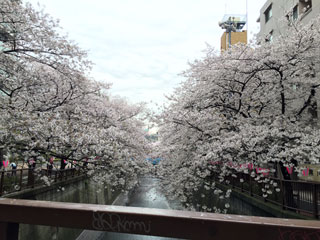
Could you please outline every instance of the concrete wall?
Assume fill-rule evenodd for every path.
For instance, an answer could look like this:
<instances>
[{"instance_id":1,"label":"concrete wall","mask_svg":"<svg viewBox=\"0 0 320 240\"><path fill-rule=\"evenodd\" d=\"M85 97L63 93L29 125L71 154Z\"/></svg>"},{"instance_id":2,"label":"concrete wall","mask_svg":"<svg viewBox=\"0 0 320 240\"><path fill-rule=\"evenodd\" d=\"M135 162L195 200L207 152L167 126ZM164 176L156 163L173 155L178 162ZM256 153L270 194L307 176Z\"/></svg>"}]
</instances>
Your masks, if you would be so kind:
<instances>
[{"instance_id":1,"label":"concrete wall","mask_svg":"<svg viewBox=\"0 0 320 240\"><path fill-rule=\"evenodd\" d=\"M90 179L86 178L79 181L70 182L66 185L56 185L54 189L47 191L37 192L39 191L29 192L26 196L26 193L23 194L24 197L28 196L28 199L41 200L63 202L85 203L100 204L111 204L114 200L119 194L119 191L112 191L110 187L100 184L95 182ZM32 225L24 224L20 224L19 229L19 240L40 239L52 239L65 240L74 239L84 230L80 229L62 228L46 226Z\"/></svg>"},{"instance_id":2,"label":"concrete wall","mask_svg":"<svg viewBox=\"0 0 320 240\"><path fill-rule=\"evenodd\" d=\"M298 219L311 220L315 220L311 217L305 216L294 212L292 211L284 210L279 206L277 206L269 202L263 201L251 196L236 189L232 189L232 197L238 199L238 204L240 204L240 207L236 205L234 207L239 209L240 208L242 212L246 209L250 210L248 216L253 214L250 211L254 211L260 213L258 214L260 215L256 214L256 216L261 216L260 214L264 212L269 214L268 218L269 217L284 218ZM218 183L217 186L221 189L225 191L231 187ZM232 213L234 214L238 214L236 208ZM245 212L244 211L243 215L247 213ZM244 205L245 207L241 206ZM232 206L232 204L229 205Z\"/></svg>"},{"instance_id":3,"label":"concrete wall","mask_svg":"<svg viewBox=\"0 0 320 240\"><path fill-rule=\"evenodd\" d=\"M273 37L276 37L282 34L286 34L286 30L288 29L288 22L286 17L293 9L298 3L299 5L299 0L268 0L263 6L260 11L260 31L258 35L264 39L273 30ZM298 8L299 16L302 23L306 23L310 21L313 17L319 16L320 12L320 0L309 0L312 1L312 9L304 13L301 8ZM272 6L272 16L267 23L265 20L265 12L271 4Z\"/></svg>"}]
</instances>

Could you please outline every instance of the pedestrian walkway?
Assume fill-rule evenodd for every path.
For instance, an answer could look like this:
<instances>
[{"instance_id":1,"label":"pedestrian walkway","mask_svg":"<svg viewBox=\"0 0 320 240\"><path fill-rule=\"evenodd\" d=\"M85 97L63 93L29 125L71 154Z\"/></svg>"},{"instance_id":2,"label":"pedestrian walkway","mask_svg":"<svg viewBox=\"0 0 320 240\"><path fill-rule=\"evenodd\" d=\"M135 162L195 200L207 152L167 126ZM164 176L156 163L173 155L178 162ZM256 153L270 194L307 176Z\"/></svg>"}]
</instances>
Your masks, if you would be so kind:
<instances>
[{"instance_id":1,"label":"pedestrian walkway","mask_svg":"<svg viewBox=\"0 0 320 240\"><path fill-rule=\"evenodd\" d=\"M142 207L150 208L169 209L175 209L180 208L178 203L169 202L161 191L159 184L159 179L152 177L143 177L139 179L139 185L133 189L130 193L124 193L119 196L113 203L113 205L123 206ZM125 240L173 240L174 238L157 237L118 233L93 231L84 230L76 240Z\"/></svg>"}]
</instances>

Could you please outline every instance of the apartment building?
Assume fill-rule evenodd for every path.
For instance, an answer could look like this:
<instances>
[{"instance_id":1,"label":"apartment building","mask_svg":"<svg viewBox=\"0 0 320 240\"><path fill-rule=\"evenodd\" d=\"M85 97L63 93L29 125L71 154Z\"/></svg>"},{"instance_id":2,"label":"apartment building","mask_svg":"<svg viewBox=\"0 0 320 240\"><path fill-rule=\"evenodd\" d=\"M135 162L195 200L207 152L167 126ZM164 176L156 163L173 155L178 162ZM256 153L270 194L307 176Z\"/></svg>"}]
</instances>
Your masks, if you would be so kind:
<instances>
[{"instance_id":1,"label":"apartment building","mask_svg":"<svg viewBox=\"0 0 320 240\"><path fill-rule=\"evenodd\" d=\"M265 41L266 42L271 41L275 38L282 35L286 35L290 34L289 29L290 24L294 23L295 21L299 21L303 24L307 23L312 19L320 15L320 0L267 0L263 6L260 11L260 16L257 21L260 23L260 32L257 34L261 42ZM304 169L304 174L298 177L299 179L307 181L316 181L320 182L320 164L303 164L299 166ZM317 112L320 112L320 105L318 102L317 107ZM320 98L318 90L316 94L318 99Z\"/></svg>"},{"instance_id":2,"label":"apartment building","mask_svg":"<svg viewBox=\"0 0 320 240\"><path fill-rule=\"evenodd\" d=\"M261 9L260 12L260 16L257 21L260 23L260 31L258 35L261 41L272 41L273 38L286 33L288 26L289 22L300 21L305 24L312 19L320 14L320 0L268 0Z\"/></svg>"}]
</instances>

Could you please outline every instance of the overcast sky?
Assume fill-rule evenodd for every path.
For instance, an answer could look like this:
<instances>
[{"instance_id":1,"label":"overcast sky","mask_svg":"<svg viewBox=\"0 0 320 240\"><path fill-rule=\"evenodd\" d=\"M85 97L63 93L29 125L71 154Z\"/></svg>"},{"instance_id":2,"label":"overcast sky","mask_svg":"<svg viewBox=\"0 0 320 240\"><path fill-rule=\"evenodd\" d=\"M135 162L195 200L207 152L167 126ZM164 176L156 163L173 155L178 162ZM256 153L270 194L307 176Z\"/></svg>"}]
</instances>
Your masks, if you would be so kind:
<instances>
[{"instance_id":1,"label":"overcast sky","mask_svg":"<svg viewBox=\"0 0 320 240\"><path fill-rule=\"evenodd\" d=\"M112 95L119 95L126 98L132 102L154 102L149 106L155 109L155 103L162 105L165 100L164 94L170 94L183 78L177 75L188 68L188 63L202 56L207 43L220 50L220 38L223 32L218 23L226 13L246 14L246 0L112 0L27 0L37 8L37 3L44 7L46 12L55 18L59 19L61 26L71 39L78 43L80 47L89 52L89 58L95 65L90 75L100 81L105 81L113 84L111 91ZM248 7L249 31L250 35L259 31L259 26L256 22L261 7L267 0L248 0Z\"/></svg>"}]
</instances>

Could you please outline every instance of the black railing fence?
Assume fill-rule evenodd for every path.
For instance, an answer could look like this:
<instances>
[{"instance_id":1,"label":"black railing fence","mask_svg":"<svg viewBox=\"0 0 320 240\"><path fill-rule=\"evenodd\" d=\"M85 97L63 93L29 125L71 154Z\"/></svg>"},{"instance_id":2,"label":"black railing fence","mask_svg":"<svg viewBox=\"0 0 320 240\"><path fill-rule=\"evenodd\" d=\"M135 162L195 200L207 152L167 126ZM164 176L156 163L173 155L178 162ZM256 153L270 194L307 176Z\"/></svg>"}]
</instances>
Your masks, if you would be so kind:
<instances>
[{"instance_id":1,"label":"black railing fence","mask_svg":"<svg viewBox=\"0 0 320 240\"><path fill-rule=\"evenodd\" d=\"M0 196L11 193L40 186L47 184L48 185L51 183L63 181L80 175L83 173L80 169L74 168L62 169L64 170L52 169L52 170L37 168L39 169L29 168L21 168L23 169L8 170L4 170L0 171Z\"/></svg>"},{"instance_id":2,"label":"black railing fence","mask_svg":"<svg viewBox=\"0 0 320 240\"><path fill-rule=\"evenodd\" d=\"M299 213L319 218L320 214L320 183L316 182L310 182L298 180L285 180L267 176L257 179L249 174L241 173L234 173L233 176L229 176L225 179L224 183L245 193L249 194L249 195L280 206L284 209L293 210Z\"/></svg>"}]
</instances>

